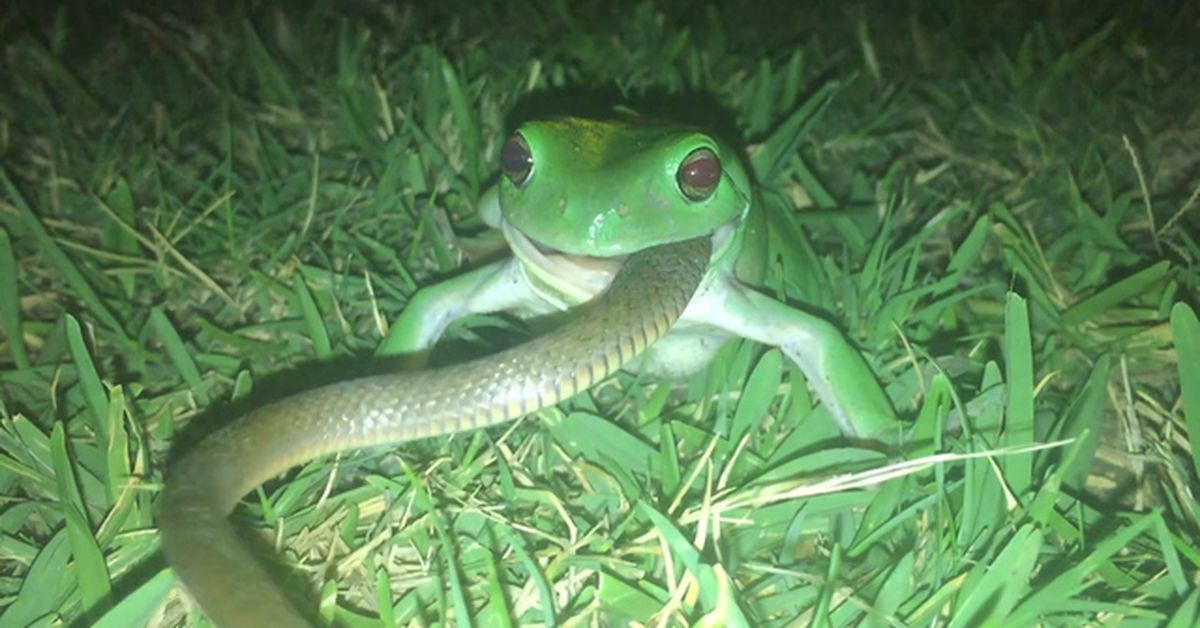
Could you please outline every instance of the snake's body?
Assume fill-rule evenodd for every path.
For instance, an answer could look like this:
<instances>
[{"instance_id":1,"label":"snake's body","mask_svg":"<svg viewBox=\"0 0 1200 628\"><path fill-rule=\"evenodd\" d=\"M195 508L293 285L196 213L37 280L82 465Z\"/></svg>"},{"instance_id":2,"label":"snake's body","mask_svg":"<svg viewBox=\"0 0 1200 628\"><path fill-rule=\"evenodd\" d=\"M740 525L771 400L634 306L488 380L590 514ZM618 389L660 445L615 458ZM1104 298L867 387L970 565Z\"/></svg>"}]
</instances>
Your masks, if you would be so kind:
<instances>
[{"instance_id":1,"label":"snake's body","mask_svg":"<svg viewBox=\"0 0 1200 628\"><path fill-rule=\"evenodd\" d=\"M162 496L159 524L168 560L209 619L224 627L308 626L307 616L296 609L253 556L227 518L241 497L264 481L310 459L335 452L472 430L516 418L585 390L620 367L669 330L698 288L709 262L711 241L705 237L653 247L630 256L610 287L584 318L515 348L471 362L435 370L380 375L341 382L295 395L254 411L203 440L172 468Z\"/></svg>"}]
</instances>

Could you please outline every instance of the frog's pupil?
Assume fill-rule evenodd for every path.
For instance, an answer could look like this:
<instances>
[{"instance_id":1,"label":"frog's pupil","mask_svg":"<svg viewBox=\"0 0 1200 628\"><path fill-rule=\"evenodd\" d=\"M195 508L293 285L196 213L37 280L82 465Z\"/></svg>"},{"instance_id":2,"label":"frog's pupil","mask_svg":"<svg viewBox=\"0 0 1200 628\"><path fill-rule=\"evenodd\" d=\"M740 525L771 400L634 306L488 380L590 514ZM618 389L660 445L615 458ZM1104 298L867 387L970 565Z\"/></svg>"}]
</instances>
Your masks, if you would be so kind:
<instances>
[{"instance_id":1,"label":"frog's pupil","mask_svg":"<svg viewBox=\"0 0 1200 628\"><path fill-rule=\"evenodd\" d=\"M531 172L533 164L533 156L525 139L519 134L515 134L506 141L501 150L500 157L501 167L506 177L515 184L520 185L526 182Z\"/></svg>"}]
</instances>

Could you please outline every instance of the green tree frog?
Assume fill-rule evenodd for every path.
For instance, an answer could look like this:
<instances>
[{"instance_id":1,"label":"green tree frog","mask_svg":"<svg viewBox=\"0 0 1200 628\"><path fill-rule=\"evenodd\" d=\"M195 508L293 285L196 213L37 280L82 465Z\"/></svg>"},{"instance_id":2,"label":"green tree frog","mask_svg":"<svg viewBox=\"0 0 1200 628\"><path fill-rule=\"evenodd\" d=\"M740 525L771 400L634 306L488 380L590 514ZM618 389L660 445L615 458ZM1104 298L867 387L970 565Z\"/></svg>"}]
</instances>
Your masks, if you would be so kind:
<instances>
[{"instance_id":1,"label":"green tree frog","mask_svg":"<svg viewBox=\"0 0 1200 628\"><path fill-rule=\"evenodd\" d=\"M479 209L486 224L501 230L513 255L417 292L379 348L382 355L413 354L429 350L453 321L471 314L507 311L523 316L545 315L581 305L604 290L625 256L653 245L707 235L713 238L713 253L701 286L674 327L628 367L650 376L681 377L705 367L724 342L737 336L777 347L800 367L818 399L825 405L845 436L860 439L893 441L898 428L891 404L865 361L833 324L818 316L780 302L760 291L767 268L767 224L752 182L733 147L714 137L684 126L630 117L604 120L564 117L525 123L503 145L500 156L502 175L497 185L484 194Z\"/></svg>"}]
</instances>

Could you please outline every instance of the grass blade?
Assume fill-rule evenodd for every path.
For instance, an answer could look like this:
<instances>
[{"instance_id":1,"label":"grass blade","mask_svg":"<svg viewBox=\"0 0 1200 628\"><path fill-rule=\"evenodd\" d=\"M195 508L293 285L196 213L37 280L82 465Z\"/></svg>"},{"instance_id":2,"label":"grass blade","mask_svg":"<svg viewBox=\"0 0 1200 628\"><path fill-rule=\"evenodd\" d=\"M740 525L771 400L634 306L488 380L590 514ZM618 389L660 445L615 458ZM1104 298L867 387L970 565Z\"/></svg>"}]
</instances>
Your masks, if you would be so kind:
<instances>
[{"instance_id":1,"label":"grass blade","mask_svg":"<svg viewBox=\"0 0 1200 628\"><path fill-rule=\"evenodd\" d=\"M1190 441L1194 471L1200 474L1200 324L1194 311L1186 303L1177 303L1172 307L1170 321L1171 331L1175 344L1183 410Z\"/></svg>"},{"instance_id":2,"label":"grass blade","mask_svg":"<svg viewBox=\"0 0 1200 628\"><path fill-rule=\"evenodd\" d=\"M68 313L65 318L66 333L71 356L79 379L79 383L89 411L90 422L98 438L106 441L108 437L109 401L85 341L78 321Z\"/></svg>"},{"instance_id":3,"label":"grass blade","mask_svg":"<svg viewBox=\"0 0 1200 628\"><path fill-rule=\"evenodd\" d=\"M1072 328L1077 327L1108 311L1117 305L1149 290L1161 283L1167 276L1171 268L1170 261L1164 260L1117 282L1071 307L1062 314L1060 321L1064 327Z\"/></svg>"},{"instance_id":4,"label":"grass blade","mask_svg":"<svg viewBox=\"0 0 1200 628\"><path fill-rule=\"evenodd\" d=\"M1006 365L1006 378L1008 385L1008 402L1004 446L1017 447L1032 443L1034 439L1033 364L1028 311L1025 300L1014 293L1009 293L1006 300L1004 337ZM1000 462L1009 487L1015 495L1020 496L1026 493L1032 483L1031 457L1021 456L1009 456Z\"/></svg>"},{"instance_id":5,"label":"grass blade","mask_svg":"<svg viewBox=\"0 0 1200 628\"><path fill-rule=\"evenodd\" d=\"M7 341L9 353L16 368L24 370L30 368L30 362L26 351L21 322L20 299L16 266L11 242L6 229L0 227L0 327Z\"/></svg>"},{"instance_id":6,"label":"grass blade","mask_svg":"<svg viewBox=\"0 0 1200 628\"><path fill-rule=\"evenodd\" d=\"M65 432L61 423L57 423L51 434L52 459L58 484L59 498L63 508L84 614L89 615L98 614L111 606L111 582L104 556L85 517L82 497L76 487L73 464L66 446Z\"/></svg>"}]
</instances>

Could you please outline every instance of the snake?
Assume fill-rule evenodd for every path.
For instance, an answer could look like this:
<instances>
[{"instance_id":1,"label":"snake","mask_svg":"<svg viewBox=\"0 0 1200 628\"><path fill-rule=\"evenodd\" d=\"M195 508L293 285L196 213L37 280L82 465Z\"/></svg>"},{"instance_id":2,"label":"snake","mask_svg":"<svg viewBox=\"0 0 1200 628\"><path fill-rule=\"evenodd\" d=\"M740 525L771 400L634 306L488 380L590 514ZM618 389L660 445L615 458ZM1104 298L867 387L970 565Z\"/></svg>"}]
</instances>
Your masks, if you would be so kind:
<instances>
[{"instance_id":1,"label":"snake","mask_svg":"<svg viewBox=\"0 0 1200 628\"><path fill-rule=\"evenodd\" d=\"M273 580L228 517L245 494L266 481L314 458L360 448L397 444L478 429L515 419L583 392L629 362L670 329L700 287L713 251L710 236L652 246L629 255L606 291L594 300L584 315L520 345L475 360L433 369L385 373L345 380L295 394L249 412L199 441L169 468L160 499L158 525L167 561L201 610L216 624L225 628L314 626L313 616L298 605Z\"/></svg>"}]
</instances>

